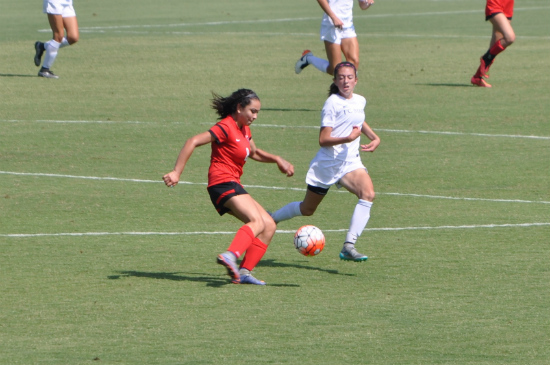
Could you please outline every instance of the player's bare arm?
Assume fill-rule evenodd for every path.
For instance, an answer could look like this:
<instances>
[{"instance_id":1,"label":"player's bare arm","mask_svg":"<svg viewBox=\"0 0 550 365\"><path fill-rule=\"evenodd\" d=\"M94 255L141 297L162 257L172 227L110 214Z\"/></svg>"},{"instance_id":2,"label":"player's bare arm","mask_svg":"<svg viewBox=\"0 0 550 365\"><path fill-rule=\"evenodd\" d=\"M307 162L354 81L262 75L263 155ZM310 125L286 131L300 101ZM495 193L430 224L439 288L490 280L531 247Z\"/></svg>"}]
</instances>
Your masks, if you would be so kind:
<instances>
[{"instance_id":1,"label":"player's bare arm","mask_svg":"<svg viewBox=\"0 0 550 365\"><path fill-rule=\"evenodd\" d=\"M290 177L294 175L294 166L290 163L281 157L277 155L272 154L260 149L256 148L257 147L252 148L252 140L251 143L251 149L252 151L249 157L258 162L271 163L276 163L280 171Z\"/></svg>"},{"instance_id":2,"label":"player's bare arm","mask_svg":"<svg viewBox=\"0 0 550 365\"><path fill-rule=\"evenodd\" d=\"M365 145L361 145L360 147L362 152L374 152L374 150L378 147L380 143L380 139L376 134L370 127L366 122L363 122L362 129L361 128L362 133L366 135L371 141L371 142Z\"/></svg>"},{"instance_id":3,"label":"player's bare arm","mask_svg":"<svg viewBox=\"0 0 550 365\"><path fill-rule=\"evenodd\" d=\"M178 182L187 162L192 154L195 148L204 145L213 141L213 136L207 131L200 134L194 136L190 138L186 141L179 154L173 170L169 173L163 176L163 180L168 187L176 186Z\"/></svg>"},{"instance_id":4,"label":"player's bare arm","mask_svg":"<svg viewBox=\"0 0 550 365\"><path fill-rule=\"evenodd\" d=\"M353 127L351 133L346 137L335 137L331 136L333 128L331 127L322 127L320 132L319 139L319 145L322 147L328 147L346 143L352 142L361 135L361 129L358 127Z\"/></svg>"}]
</instances>

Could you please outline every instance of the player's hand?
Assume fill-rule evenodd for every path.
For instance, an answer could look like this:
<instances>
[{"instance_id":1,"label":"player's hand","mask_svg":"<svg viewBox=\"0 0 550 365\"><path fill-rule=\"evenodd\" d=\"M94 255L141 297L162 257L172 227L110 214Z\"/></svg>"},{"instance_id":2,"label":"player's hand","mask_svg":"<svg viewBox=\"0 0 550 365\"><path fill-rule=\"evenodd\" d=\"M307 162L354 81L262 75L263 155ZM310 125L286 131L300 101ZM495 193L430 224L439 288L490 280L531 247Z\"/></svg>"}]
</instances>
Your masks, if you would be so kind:
<instances>
[{"instance_id":1,"label":"player's hand","mask_svg":"<svg viewBox=\"0 0 550 365\"><path fill-rule=\"evenodd\" d=\"M281 158L280 161L277 162L278 167L281 172L287 175L287 177L290 177L294 175L294 167L292 164L285 160Z\"/></svg>"},{"instance_id":2,"label":"player's hand","mask_svg":"<svg viewBox=\"0 0 550 365\"><path fill-rule=\"evenodd\" d=\"M360 130L359 126L354 126L352 129L352 131L348 137L349 138L349 142L351 142L353 141L361 135L361 128Z\"/></svg>"},{"instance_id":3,"label":"player's hand","mask_svg":"<svg viewBox=\"0 0 550 365\"><path fill-rule=\"evenodd\" d=\"M360 0L359 3L361 9L364 10L368 9L370 6L374 4L374 0Z\"/></svg>"},{"instance_id":4,"label":"player's hand","mask_svg":"<svg viewBox=\"0 0 550 365\"><path fill-rule=\"evenodd\" d=\"M343 27L344 22L337 17L333 17L335 18L332 18L333 23L336 28L341 30Z\"/></svg>"},{"instance_id":5,"label":"player's hand","mask_svg":"<svg viewBox=\"0 0 550 365\"><path fill-rule=\"evenodd\" d=\"M173 187L177 185L179 181L179 174L174 171L171 172L163 176L163 180L167 187Z\"/></svg>"},{"instance_id":6,"label":"player's hand","mask_svg":"<svg viewBox=\"0 0 550 365\"><path fill-rule=\"evenodd\" d=\"M378 140L371 141L370 143L365 145L361 145L360 148L362 152L374 152L377 147L379 146L380 142L379 138Z\"/></svg>"}]
</instances>

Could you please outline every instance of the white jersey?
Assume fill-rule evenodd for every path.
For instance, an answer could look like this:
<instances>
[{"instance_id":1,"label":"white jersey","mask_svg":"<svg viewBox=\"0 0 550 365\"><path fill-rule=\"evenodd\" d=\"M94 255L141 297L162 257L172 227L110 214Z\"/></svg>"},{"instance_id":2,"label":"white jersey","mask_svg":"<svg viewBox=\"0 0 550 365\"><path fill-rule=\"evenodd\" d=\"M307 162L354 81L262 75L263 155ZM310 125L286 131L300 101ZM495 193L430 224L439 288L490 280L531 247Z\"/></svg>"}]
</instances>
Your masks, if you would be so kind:
<instances>
[{"instance_id":1,"label":"white jersey","mask_svg":"<svg viewBox=\"0 0 550 365\"><path fill-rule=\"evenodd\" d=\"M363 96L357 94L353 94L351 99L347 99L337 94L332 94L326 101L323 107L321 115L321 127L332 127L331 137L344 137L349 136L354 126L361 128L365 118L365 109L367 101ZM327 147L321 147L318 154L322 154L333 159L343 161L359 157L360 136L351 142Z\"/></svg>"},{"instance_id":2,"label":"white jersey","mask_svg":"<svg viewBox=\"0 0 550 365\"><path fill-rule=\"evenodd\" d=\"M353 26L353 17L352 13L353 5L354 0L328 0L328 3L331 9L335 14L343 23L343 29L349 28ZM324 14L321 25L330 25L334 26L331 18L325 13Z\"/></svg>"}]
</instances>

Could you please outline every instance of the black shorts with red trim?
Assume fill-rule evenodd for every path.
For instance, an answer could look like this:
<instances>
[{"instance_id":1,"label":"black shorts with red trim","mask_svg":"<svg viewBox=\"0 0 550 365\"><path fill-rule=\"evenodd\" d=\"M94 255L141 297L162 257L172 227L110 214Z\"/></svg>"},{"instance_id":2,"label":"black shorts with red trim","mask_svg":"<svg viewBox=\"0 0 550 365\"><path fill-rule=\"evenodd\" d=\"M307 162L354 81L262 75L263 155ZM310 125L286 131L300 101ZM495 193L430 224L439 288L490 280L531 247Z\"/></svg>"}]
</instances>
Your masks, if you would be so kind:
<instances>
[{"instance_id":1,"label":"black shorts with red trim","mask_svg":"<svg viewBox=\"0 0 550 365\"><path fill-rule=\"evenodd\" d=\"M242 185L236 182L227 182L207 187L207 190L210 196L212 202L214 206L218 212L220 216L230 211L231 210L227 208L223 205L231 198L238 195L249 194Z\"/></svg>"}]
</instances>

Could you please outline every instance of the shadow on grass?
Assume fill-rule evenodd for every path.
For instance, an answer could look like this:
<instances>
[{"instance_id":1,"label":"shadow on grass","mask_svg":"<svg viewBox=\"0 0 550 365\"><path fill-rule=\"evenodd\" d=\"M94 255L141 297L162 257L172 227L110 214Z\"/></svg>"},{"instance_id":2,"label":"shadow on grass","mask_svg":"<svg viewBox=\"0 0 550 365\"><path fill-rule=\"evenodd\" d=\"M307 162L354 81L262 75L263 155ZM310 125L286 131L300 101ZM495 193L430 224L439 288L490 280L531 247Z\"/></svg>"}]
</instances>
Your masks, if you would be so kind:
<instances>
[{"instance_id":1,"label":"shadow on grass","mask_svg":"<svg viewBox=\"0 0 550 365\"><path fill-rule=\"evenodd\" d=\"M203 282L210 287L221 287L231 283L230 281L221 279L217 276L205 276L201 273L196 274L192 273L164 272L153 272L131 271L120 271L118 275L114 275L108 276L109 279L114 280L126 277L135 277L162 280L182 281L199 282ZM192 275L198 275L196 276L190 276Z\"/></svg>"},{"instance_id":2,"label":"shadow on grass","mask_svg":"<svg viewBox=\"0 0 550 365\"><path fill-rule=\"evenodd\" d=\"M0 72L0 77L37 77L37 75L36 74L30 75L14 74L1 74Z\"/></svg>"},{"instance_id":3,"label":"shadow on grass","mask_svg":"<svg viewBox=\"0 0 550 365\"><path fill-rule=\"evenodd\" d=\"M202 273L182 273L152 272L130 271L120 271L118 275L114 275L108 276L108 279L115 280L127 277L135 277L162 280L182 281L199 282L203 282L207 284L205 286L217 288L227 285L235 285L228 279L221 279L216 276L206 276ZM276 284L270 283L269 286L284 287L300 287L296 284ZM191 275L198 275L196 276L189 276Z\"/></svg>"},{"instance_id":4,"label":"shadow on grass","mask_svg":"<svg viewBox=\"0 0 550 365\"><path fill-rule=\"evenodd\" d=\"M261 267L263 266L267 267L294 268L308 270L312 270L326 273L335 275L350 276L356 276L355 274L341 273L337 270L331 269L327 269L305 265L293 263L283 262L277 262L272 259L267 260L263 260L259 262L257 266Z\"/></svg>"},{"instance_id":5,"label":"shadow on grass","mask_svg":"<svg viewBox=\"0 0 550 365\"><path fill-rule=\"evenodd\" d=\"M227 279L220 279L218 275L204 275L204 273L191 273L169 272L154 272L132 271L119 271L117 275L112 275L108 276L108 279L115 280L128 277L146 278L160 280L184 281L195 282L204 282L209 287L221 287L232 283ZM352 276L356 276L353 274L341 273L337 270L327 269L294 263L282 262L277 262L272 259L267 260L262 260L257 266L262 267L285 268L295 268L305 270L312 270L335 275ZM268 283L268 286L285 287L299 287L299 284Z\"/></svg>"}]
</instances>

